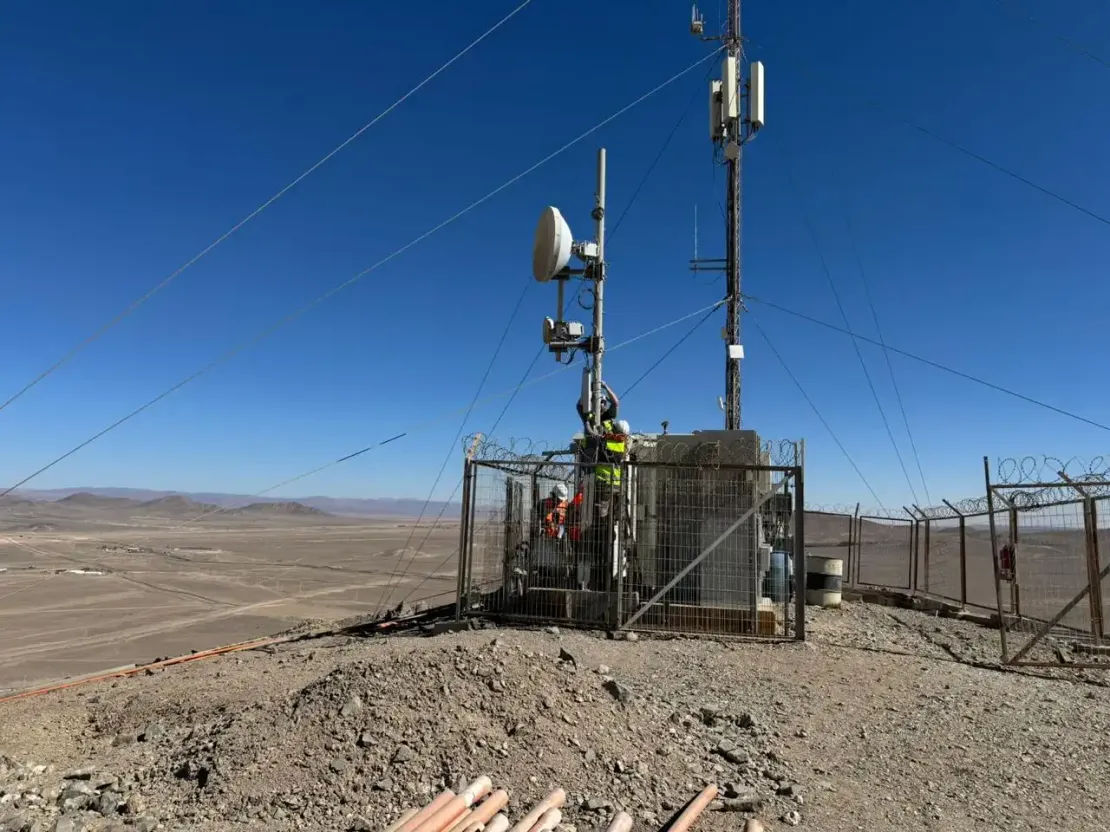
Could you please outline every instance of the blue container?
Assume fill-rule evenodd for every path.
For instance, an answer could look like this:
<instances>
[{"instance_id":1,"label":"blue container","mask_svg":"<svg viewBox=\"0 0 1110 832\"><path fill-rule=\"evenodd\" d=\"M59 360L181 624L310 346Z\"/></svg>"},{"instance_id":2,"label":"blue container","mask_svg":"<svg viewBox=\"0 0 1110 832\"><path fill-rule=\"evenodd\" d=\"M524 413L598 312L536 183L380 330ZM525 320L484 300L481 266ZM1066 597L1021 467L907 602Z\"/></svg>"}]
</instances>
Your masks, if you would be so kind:
<instances>
[{"instance_id":1,"label":"blue container","mask_svg":"<svg viewBox=\"0 0 1110 832\"><path fill-rule=\"evenodd\" d=\"M784 551L772 551L770 557L770 568L764 578L763 585L763 595L776 603L784 603L792 597L793 591L793 564L791 555Z\"/></svg>"}]
</instances>

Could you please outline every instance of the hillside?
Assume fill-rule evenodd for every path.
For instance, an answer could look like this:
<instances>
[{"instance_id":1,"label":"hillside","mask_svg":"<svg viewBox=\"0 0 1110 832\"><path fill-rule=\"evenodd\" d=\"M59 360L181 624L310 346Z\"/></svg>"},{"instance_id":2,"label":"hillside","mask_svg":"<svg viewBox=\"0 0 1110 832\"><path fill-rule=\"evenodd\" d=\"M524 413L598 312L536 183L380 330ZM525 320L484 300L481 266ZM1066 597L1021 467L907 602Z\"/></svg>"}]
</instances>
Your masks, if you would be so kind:
<instances>
[{"instance_id":1,"label":"hillside","mask_svg":"<svg viewBox=\"0 0 1110 832\"><path fill-rule=\"evenodd\" d=\"M61 498L53 502L62 505L84 507L96 509L111 508L125 508L139 506L140 502L131 498L99 495L88 492L78 492Z\"/></svg>"},{"instance_id":2,"label":"hillside","mask_svg":"<svg viewBox=\"0 0 1110 832\"><path fill-rule=\"evenodd\" d=\"M350 498L319 496L271 498L220 492L185 492L119 487L82 487L41 490L25 490L13 495L24 501L45 501L58 502L67 497L79 494L95 496L128 499L136 506L169 497L183 497L200 504L206 504L225 509L236 509L259 504L294 502L332 515L377 518L412 518L421 515L435 517L441 514L445 517L457 517L461 508L457 502L447 505L440 501L432 501L426 505L422 498Z\"/></svg>"},{"instance_id":3,"label":"hillside","mask_svg":"<svg viewBox=\"0 0 1110 832\"><path fill-rule=\"evenodd\" d=\"M221 507L211 504L198 502L180 495L171 495L136 504L135 508L143 513L188 518L210 511L217 511Z\"/></svg>"},{"instance_id":4,"label":"hillside","mask_svg":"<svg viewBox=\"0 0 1110 832\"><path fill-rule=\"evenodd\" d=\"M308 517L331 517L336 516L329 512L294 501L284 501L280 502L257 502L223 513L237 515L285 516Z\"/></svg>"}]
</instances>

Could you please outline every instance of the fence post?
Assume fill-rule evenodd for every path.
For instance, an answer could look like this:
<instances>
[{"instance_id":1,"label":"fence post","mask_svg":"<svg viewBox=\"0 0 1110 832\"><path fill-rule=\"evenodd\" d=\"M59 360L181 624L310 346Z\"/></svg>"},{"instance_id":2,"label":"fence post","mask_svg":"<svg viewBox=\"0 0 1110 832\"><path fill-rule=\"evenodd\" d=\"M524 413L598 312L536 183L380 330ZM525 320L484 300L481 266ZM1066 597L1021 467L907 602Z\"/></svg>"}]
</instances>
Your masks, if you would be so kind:
<instances>
[{"instance_id":1,"label":"fence post","mask_svg":"<svg viewBox=\"0 0 1110 832\"><path fill-rule=\"evenodd\" d=\"M854 521L854 516L848 516L847 556L844 565L847 577L846 581L849 586L852 582L851 578L853 565L854 543L853 539L855 522Z\"/></svg>"},{"instance_id":2,"label":"fence post","mask_svg":"<svg viewBox=\"0 0 1110 832\"><path fill-rule=\"evenodd\" d=\"M919 582L920 535L919 521L917 517L910 508L903 506L902 508L911 519L912 523L911 530L911 545L910 558L911 562L910 573L910 593L916 593Z\"/></svg>"},{"instance_id":3,"label":"fence post","mask_svg":"<svg viewBox=\"0 0 1110 832\"><path fill-rule=\"evenodd\" d=\"M1084 487L1075 483L1063 470L1057 474L1083 497L1087 571L1088 575L1090 620L1092 635L1096 644L1101 644L1104 636L1104 623L1102 617L1101 573L1098 540L1098 524L1095 500Z\"/></svg>"},{"instance_id":4,"label":"fence post","mask_svg":"<svg viewBox=\"0 0 1110 832\"><path fill-rule=\"evenodd\" d=\"M455 618L456 622L461 621L465 596L467 592L467 576L469 569L470 553L468 545L468 534L470 507L472 488L471 478L472 462L468 457L464 462L462 497L462 505L460 521L460 533L458 555L458 569L456 611Z\"/></svg>"},{"instance_id":5,"label":"fence post","mask_svg":"<svg viewBox=\"0 0 1110 832\"><path fill-rule=\"evenodd\" d=\"M1019 570L1020 559L1017 555L1019 548L1019 523L1018 510L1012 499L1005 498L1009 508L1008 513L1010 536L1010 541L1015 553L1012 568L1011 593L1011 603L1015 615L1021 618Z\"/></svg>"},{"instance_id":6,"label":"fence post","mask_svg":"<svg viewBox=\"0 0 1110 832\"><path fill-rule=\"evenodd\" d=\"M930 519L924 511L915 504L911 504L915 511L923 518L925 532L924 541L924 590L926 594L930 594L930 583L931 539L931 526Z\"/></svg>"},{"instance_id":7,"label":"fence post","mask_svg":"<svg viewBox=\"0 0 1110 832\"><path fill-rule=\"evenodd\" d=\"M959 517L959 551L960 573L960 591L961 605L966 606L967 602L967 582L966 559L966 519L963 513L955 506L945 499L941 499L943 503Z\"/></svg>"},{"instance_id":8,"label":"fence post","mask_svg":"<svg viewBox=\"0 0 1110 832\"><path fill-rule=\"evenodd\" d=\"M856 568L856 580L851 582L851 570L848 571L848 579L854 586L858 584L859 580L859 535L864 527L859 518L859 505L857 502L856 509L851 516L851 531L856 543L856 554L852 556L852 563Z\"/></svg>"},{"instance_id":9,"label":"fence post","mask_svg":"<svg viewBox=\"0 0 1110 832\"><path fill-rule=\"evenodd\" d=\"M991 483L989 458L984 455L983 460L987 505L990 531L991 551L996 592L996 607L998 613L1002 663L1008 663L1009 655L1007 643L1007 626L1003 612L1000 571L998 556L997 533L994 512L994 491Z\"/></svg>"},{"instance_id":10,"label":"fence post","mask_svg":"<svg viewBox=\"0 0 1110 832\"><path fill-rule=\"evenodd\" d=\"M795 482L794 540L795 600L795 640L804 641L806 637L805 603L807 572L805 543L804 478L803 467L799 464L792 472Z\"/></svg>"},{"instance_id":11,"label":"fence post","mask_svg":"<svg viewBox=\"0 0 1110 832\"><path fill-rule=\"evenodd\" d=\"M1105 622L1103 618L1103 604L1100 553L1098 538L1098 514L1095 498L1089 498L1090 502L1089 516L1092 529L1091 534L1091 543L1088 553L1088 569L1091 576L1091 594L1092 626L1096 644L1101 644L1105 636Z\"/></svg>"}]
</instances>

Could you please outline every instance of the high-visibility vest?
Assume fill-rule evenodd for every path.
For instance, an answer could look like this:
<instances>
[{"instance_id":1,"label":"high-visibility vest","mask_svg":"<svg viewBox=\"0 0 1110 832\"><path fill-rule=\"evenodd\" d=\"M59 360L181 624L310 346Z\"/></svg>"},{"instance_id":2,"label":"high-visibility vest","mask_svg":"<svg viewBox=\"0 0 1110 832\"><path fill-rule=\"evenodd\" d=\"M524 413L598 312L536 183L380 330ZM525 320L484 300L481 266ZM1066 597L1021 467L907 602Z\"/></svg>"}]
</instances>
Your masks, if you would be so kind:
<instances>
[{"instance_id":1,"label":"high-visibility vest","mask_svg":"<svg viewBox=\"0 0 1110 832\"><path fill-rule=\"evenodd\" d=\"M595 479L600 484L611 486L619 486L621 482L621 464L624 459L626 451L626 436L616 432L614 424L610 419L602 423L604 434L600 448L598 462L595 469Z\"/></svg>"},{"instance_id":2,"label":"high-visibility vest","mask_svg":"<svg viewBox=\"0 0 1110 832\"><path fill-rule=\"evenodd\" d=\"M566 500L556 500L550 497L545 499L543 506L544 513L543 522L543 532L546 537L553 538L558 537L560 528L565 524L568 504Z\"/></svg>"}]
</instances>

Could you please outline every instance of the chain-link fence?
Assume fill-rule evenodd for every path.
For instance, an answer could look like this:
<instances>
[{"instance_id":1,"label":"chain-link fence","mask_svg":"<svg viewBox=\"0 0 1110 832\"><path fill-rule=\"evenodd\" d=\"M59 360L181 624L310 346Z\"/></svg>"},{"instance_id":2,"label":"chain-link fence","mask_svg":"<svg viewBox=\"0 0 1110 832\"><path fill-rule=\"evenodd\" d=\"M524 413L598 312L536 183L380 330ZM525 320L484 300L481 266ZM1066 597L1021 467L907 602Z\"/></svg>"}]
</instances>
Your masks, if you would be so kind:
<instances>
[{"instance_id":1,"label":"chain-link fence","mask_svg":"<svg viewBox=\"0 0 1110 832\"><path fill-rule=\"evenodd\" d=\"M864 585L908 590L912 587L917 536L915 523L909 519L887 517L877 514L862 514L857 518L855 540L856 548L854 583Z\"/></svg>"},{"instance_id":2,"label":"chain-link fence","mask_svg":"<svg viewBox=\"0 0 1110 832\"><path fill-rule=\"evenodd\" d=\"M1110 644L1106 640L1110 566L1103 566L1106 522L1103 518L1110 510L1110 481L1100 463L1093 467L1047 457L1043 459L1004 460L993 470L987 459L983 459L991 508L990 533L996 578L996 603L1003 623L1000 630L1003 661L1010 665L1110 667Z\"/></svg>"},{"instance_id":3,"label":"chain-link fence","mask_svg":"<svg viewBox=\"0 0 1110 832\"><path fill-rule=\"evenodd\" d=\"M478 614L572 626L723 634L764 638L804 638L804 569L794 569L794 553L803 551L805 517L793 508L804 492L800 465L770 465L771 452L752 435L728 443L684 437L636 439L627 461L618 465L494 454L490 460L477 455L466 463L458 597L458 615Z\"/></svg>"},{"instance_id":4,"label":"chain-link fence","mask_svg":"<svg viewBox=\"0 0 1110 832\"><path fill-rule=\"evenodd\" d=\"M972 498L925 508L908 506L899 511L862 511L858 508L808 508L809 528L815 526L824 531L824 537L816 547L814 535L808 532L811 553L822 554L833 547L847 547L845 579L848 586L888 589L930 596L962 605L994 610L996 606L986 498ZM850 524L850 532L843 532L845 522Z\"/></svg>"},{"instance_id":5,"label":"chain-link fence","mask_svg":"<svg viewBox=\"0 0 1110 832\"><path fill-rule=\"evenodd\" d=\"M994 465L983 459L987 496L942 502L932 507L905 506L900 516L890 512L854 512L854 529L849 538L847 585L897 590L994 612L1000 623L1003 662L1022 665L1110 667L1110 566L1103 563L1110 540L1110 463L1100 458L1090 463L1044 457L1001 460ZM808 516L829 517L835 513L810 509Z\"/></svg>"}]
</instances>

